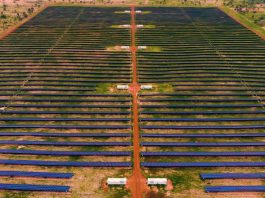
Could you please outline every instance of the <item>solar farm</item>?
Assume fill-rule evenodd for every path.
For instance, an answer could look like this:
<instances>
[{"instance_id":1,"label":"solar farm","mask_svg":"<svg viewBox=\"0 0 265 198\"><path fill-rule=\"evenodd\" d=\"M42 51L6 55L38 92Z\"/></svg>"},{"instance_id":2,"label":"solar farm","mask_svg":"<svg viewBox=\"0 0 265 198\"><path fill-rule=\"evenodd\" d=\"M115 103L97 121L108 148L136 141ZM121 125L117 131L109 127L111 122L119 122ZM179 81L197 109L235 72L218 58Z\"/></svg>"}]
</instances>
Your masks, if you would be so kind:
<instances>
[{"instance_id":1,"label":"solar farm","mask_svg":"<svg viewBox=\"0 0 265 198\"><path fill-rule=\"evenodd\" d=\"M264 158L265 154L265 86L265 41L257 35L234 20L218 8L144 7L116 7L50 6L12 32L0 41L0 123L0 197L38 197L105 198L141 197L226 198L231 197L264 198L265 186ZM147 178L167 178L172 184L172 189L159 185L150 185L146 183ZM107 178L128 178L128 184L124 186L105 186ZM117 85L128 85L130 89L124 90L117 89ZM148 90L139 89L143 85L152 85L152 89Z\"/></svg>"}]
</instances>

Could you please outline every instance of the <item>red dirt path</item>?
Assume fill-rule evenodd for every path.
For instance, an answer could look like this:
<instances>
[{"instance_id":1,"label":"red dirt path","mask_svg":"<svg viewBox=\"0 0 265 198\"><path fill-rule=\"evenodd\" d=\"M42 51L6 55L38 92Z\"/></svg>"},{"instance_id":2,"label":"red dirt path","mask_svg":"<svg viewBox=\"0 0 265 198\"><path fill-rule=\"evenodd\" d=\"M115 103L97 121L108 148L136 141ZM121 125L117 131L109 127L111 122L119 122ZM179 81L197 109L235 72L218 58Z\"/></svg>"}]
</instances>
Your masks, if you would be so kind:
<instances>
[{"instance_id":1,"label":"red dirt path","mask_svg":"<svg viewBox=\"0 0 265 198\"><path fill-rule=\"evenodd\" d=\"M139 126L138 119L139 121L138 106L138 93L140 89L140 87L137 80L137 65L136 56L137 48L135 42L136 25L135 22L135 8L133 5L131 8L131 50L132 62L133 80L132 84L130 86L130 91L132 95L133 99L133 147L134 151L133 158L134 156L133 173L131 177L130 177L128 181L127 186L130 190L132 193L132 197L135 198L142 198L144 193L148 191L148 186L147 186L145 177L143 176L141 172L140 157L140 143L139 138L140 140Z\"/></svg>"}]
</instances>

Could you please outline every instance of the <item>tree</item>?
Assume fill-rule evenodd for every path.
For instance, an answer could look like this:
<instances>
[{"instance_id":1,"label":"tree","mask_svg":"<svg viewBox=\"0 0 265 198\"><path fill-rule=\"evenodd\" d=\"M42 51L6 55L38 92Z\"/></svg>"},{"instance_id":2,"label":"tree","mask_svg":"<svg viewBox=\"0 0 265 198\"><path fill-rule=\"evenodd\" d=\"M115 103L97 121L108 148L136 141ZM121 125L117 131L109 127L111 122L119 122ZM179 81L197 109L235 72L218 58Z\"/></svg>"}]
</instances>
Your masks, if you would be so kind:
<instances>
[{"instance_id":1,"label":"tree","mask_svg":"<svg viewBox=\"0 0 265 198\"><path fill-rule=\"evenodd\" d=\"M23 12L23 17L25 18L29 17L28 16L26 12Z\"/></svg>"},{"instance_id":2,"label":"tree","mask_svg":"<svg viewBox=\"0 0 265 198\"><path fill-rule=\"evenodd\" d=\"M1 19L6 19L8 17L2 12L0 16Z\"/></svg>"}]
</instances>

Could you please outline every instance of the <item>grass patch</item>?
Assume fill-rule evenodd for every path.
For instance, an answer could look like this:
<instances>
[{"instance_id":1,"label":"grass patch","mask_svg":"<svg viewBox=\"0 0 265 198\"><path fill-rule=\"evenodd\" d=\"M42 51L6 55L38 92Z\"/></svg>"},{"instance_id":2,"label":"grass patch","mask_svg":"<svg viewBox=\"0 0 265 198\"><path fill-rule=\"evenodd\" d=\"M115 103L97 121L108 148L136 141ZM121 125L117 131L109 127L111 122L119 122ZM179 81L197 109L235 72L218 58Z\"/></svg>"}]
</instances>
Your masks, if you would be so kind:
<instances>
[{"instance_id":1,"label":"grass patch","mask_svg":"<svg viewBox=\"0 0 265 198\"><path fill-rule=\"evenodd\" d=\"M187 190L193 188L193 183L196 182L196 179L192 177L192 175L187 173L186 175L184 170L182 174L177 174L167 175L167 178L171 180L174 186L174 191L180 191Z\"/></svg>"},{"instance_id":2,"label":"grass patch","mask_svg":"<svg viewBox=\"0 0 265 198\"><path fill-rule=\"evenodd\" d=\"M16 193L12 192L7 192L9 191L5 192L4 191L3 198L28 198L30 196L30 192L14 192Z\"/></svg>"},{"instance_id":3,"label":"grass patch","mask_svg":"<svg viewBox=\"0 0 265 198\"><path fill-rule=\"evenodd\" d=\"M77 161L81 159L81 156L69 156L69 161Z\"/></svg>"},{"instance_id":4,"label":"grass patch","mask_svg":"<svg viewBox=\"0 0 265 198\"><path fill-rule=\"evenodd\" d=\"M112 189L112 191L109 196L109 198L125 198L129 197L129 191L123 188L119 187L112 187L111 191Z\"/></svg>"},{"instance_id":5,"label":"grass patch","mask_svg":"<svg viewBox=\"0 0 265 198\"><path fill-rule=\"evenodd\" d=\"M162 48L157 46L147 46L146 49L141 50L139 51L150 52L161 52L162 50Z\"/></svg>"},{"instance_id":6,"label":"grass patch","mask_svg":"<svg viewBox=\"0 0 265 198\"><path fill-rule=\"evenodd\" d=\"M108 93L110 88L112 85L111 83L103 83L99 84L96 88L96 93Z\"/></svg>"},{"instance_id":7,"label":"grass patch","mask_svg":"<svg viewBox=\"0 0 265 198\"><path fill-rule=\"evenodd\" d=\"M173 88L172 84L168 83L160 83L162 84L157 84L157 91L160 93L169 93L174 92L174 88Z\"/></svg>"},{"instance_id":8,"label":"grass patch","mask_svg":"<svg viewBox=\"0 0 265 198\"><path fill-rule=\"evenodd\" d=\"M82 146L80 149L80 151L102 151L102 147L97 146L99 147L91 146Z\"/></svg>"},{"instance_id":9,"label":"grass patch","mask_svg":"<svg viewBox=\"0 0 265 198\"><path fill-rule=\"evenodd\" d=\"M151 29L157 27L154 25L144 25L144 27L142 28Z\"/></svg>"}]
</instances>

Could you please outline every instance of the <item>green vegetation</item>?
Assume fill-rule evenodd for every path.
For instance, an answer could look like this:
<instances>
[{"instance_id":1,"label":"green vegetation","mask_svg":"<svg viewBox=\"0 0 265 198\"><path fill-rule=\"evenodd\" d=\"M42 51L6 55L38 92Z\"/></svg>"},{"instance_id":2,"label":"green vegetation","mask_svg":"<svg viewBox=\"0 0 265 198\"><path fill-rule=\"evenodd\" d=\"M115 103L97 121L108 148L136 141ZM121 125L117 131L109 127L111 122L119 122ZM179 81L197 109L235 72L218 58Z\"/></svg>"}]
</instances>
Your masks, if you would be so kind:
<instances>
[{"instance_id":1,"label":"green vegetation","mask_svg":"<svg viewBox=\"0 0 265 198\"><path fill-rule=\"evenodd\" d=\"M264 1L260 0L224 0L223 5L231 8L236 11L238 16L237 16L241 22L245 23L246 25L251 27L255 29L260 29L260 28L259 26L264 27L265 27L265 13L262 9L259 8L259 4L264 4ZM225 8L232 14L235 14L230 10L227 9L229 8ZM262 29L264 35L264 29L261 28Z\"/></svg>"},{"instance_id":2,"label":"green vegetation","mask_svg":"<svg viewBox=\"0 0 265 198\"><path fill-rule=\"evenodd\" d=\"M4 198L28 198L30 196L30 192L15 192L17 193L11 192L4 192L3 197Z\"/></svg>"},{"instance_id":3,"label":"green vegetation","mask_svg":"<svg viewBox=\"0 0 265 198\"><path fill-rule=\"evenodd\" d=\"M112 85L113 84L107 83L102 83L98 85L96 89L96 92L99 93L108 93L110 88Z\"/></svg>"},{"instance_id":4,"label":"green vegetation","mask_svg":"<svg viewBox=\"0 0 265 198\"><path fill-rule=\"evenodd\" d=\"M190 175L184 174L176 174L172 175L168 175L167 178L171 180L174 186L178 185L177 186L179 187L175 189L180 189L181 187L182 191L184 189L189 189L191 186L191 182L190 184L191 180Z\"/></svg>"},{"instance_id":5,"label":"green vegetation","mask_svg":"<svg viewBox=\"0 0 265 198\"><path fill-rule=\"evenodd\" d=\"M111 188L111 194L110 192L109 198L128 198L129 196L129 191L127 189L119 187L115 187Z\"/></svg>"},{"instance_id":6,"label":"green vegetation","mask_svg":"<svg viewBox=\"0 0 265 198\"><path fill-rule=\"evenodd\" d=\"M144 28L149 29L155 28L157 26L153 25L146 25L145 23Z\"/></svg>"},{"instance_id":7,"label":"green vegetation","mask_svg":"<svg viewBox=\"0 0 265 198\"><path fill-rule=\"evenodd\" d=\"M226 13L232 17L233 17L240 21L240 22L244 24L249 28L256 31L256 32L260 33L260 34L265 36L265 30L260 26L253 21L258 21L256 20L252 20L247 17L248 16L252 14L248 13L244 14L236 12L230 8L226 6L224 6L220 8ZM257 15L263 15L264 18L265 13L260 13Z\"/></svg>"}]
</instances>

